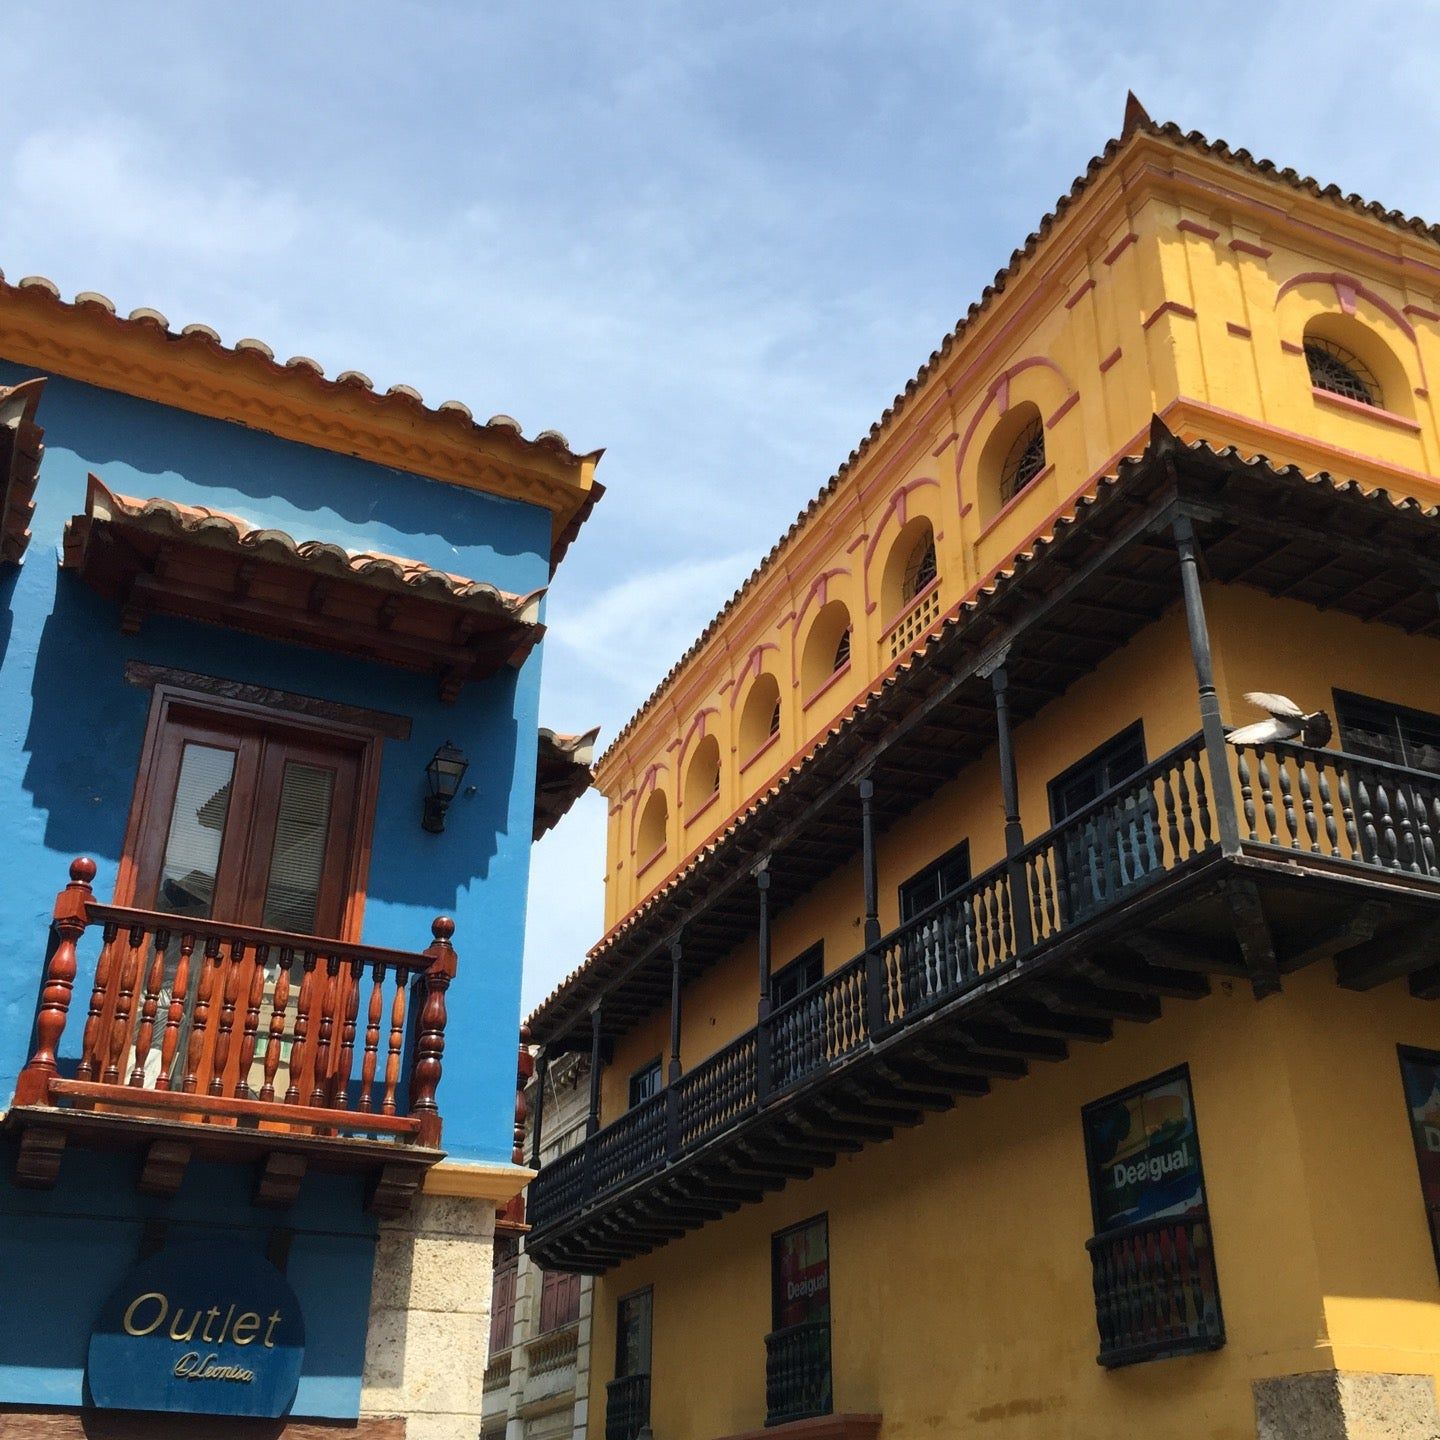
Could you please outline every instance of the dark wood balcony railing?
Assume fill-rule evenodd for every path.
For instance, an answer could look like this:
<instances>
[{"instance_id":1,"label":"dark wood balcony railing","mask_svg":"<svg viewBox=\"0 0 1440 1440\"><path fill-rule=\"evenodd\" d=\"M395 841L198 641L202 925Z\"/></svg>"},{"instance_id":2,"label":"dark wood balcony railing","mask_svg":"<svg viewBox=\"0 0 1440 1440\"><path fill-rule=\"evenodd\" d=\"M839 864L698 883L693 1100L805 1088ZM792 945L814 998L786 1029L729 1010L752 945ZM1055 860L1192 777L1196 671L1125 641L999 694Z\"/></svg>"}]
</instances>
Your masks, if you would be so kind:
<instances>
[{"instance_id":1,"label":"dark wood balcony railing","mask_svg":"<svg viewBox=\"0 0 1440 1440\"><path fill-rule=\"evenodd\" d=\"M436 918L431 945L421 953L402 952L243 925L97 903L91 891L95 863L77 858L54 910L55 947L48 964L36 1021L36 1047L17 1084L16 1104L139 1111L176 1120L228 1121L326 1134L357 1132L435 1148L442 1126L437 1101L446 1029L445 993L456 971L452 920ZM74 1077L62 1076L57 1057L80 967L79 946L97 929L100 938ZM410 1067L408 1094L400 1086L407 1059Z\"/></svg>"},{"instance_id":2,"label":"dark wood balcony railing","mask_svg":"<svg viewBox=\"0 0 1440 1440\"><path fill-rule=\"evenodd\" d=\"M1415 883L1440 880L1440 776L1333 751L1290 744L1226 748L1225 761L1236 814L1222 817L1204 740L1195 734L951 895L899 927L631 1112L540 1172L527 1192L533 1245L543 1243L544 1232L649 1173L682 1160L756 1116L799 1101L852 1061L1012 972L1024 974L1061 942L1162 883L1220 856L1227 822L1246 857L1291 862L1298 854L1327 871ZM1195 994L1172 970L1165 978L1169 994ZM1159 1013L1141 1003L1133 1011L1138 1019Z\"/></svg>"},{"instance_id":3,"label":"dark wood balcony railing","mask_svg":"<svg viewBox=\"0 0 1440 1440\"><path fill-rule=\"evenodd\" d=\"M1110 1368L1155 1358L1216 1349L1224 1344L1224 1329L1208 1218L1202 1214L1142 1222L1094 1237L1086 1243L1091 1256L1097 1319L1100 1336L1099 1363Z\"/></svg>"},{"instance_id":4,"label":"dark wood balcony railing","mask_svg":"<svg viewBox=\"0 0 1440 1440\"><path fill-rule=\"evenodd\" d=\"M641 1429L649 1425L650 1405L650 1374L635 1374L618 1378L606 1384L605 1440L635 1440Z\"/></svg>"},{"instance_id":5,"label":"dark wood balcony railing","mask_svg":"<svg viewBox=\"0 0 1440 1440\"><path fill-rule=\"evenodd\" d=\"M765 1336L767 1426L828 1414L833 1409L831 1366L831 1330L829 1320L792 1325Z\"/></svg>"}]
</instances>

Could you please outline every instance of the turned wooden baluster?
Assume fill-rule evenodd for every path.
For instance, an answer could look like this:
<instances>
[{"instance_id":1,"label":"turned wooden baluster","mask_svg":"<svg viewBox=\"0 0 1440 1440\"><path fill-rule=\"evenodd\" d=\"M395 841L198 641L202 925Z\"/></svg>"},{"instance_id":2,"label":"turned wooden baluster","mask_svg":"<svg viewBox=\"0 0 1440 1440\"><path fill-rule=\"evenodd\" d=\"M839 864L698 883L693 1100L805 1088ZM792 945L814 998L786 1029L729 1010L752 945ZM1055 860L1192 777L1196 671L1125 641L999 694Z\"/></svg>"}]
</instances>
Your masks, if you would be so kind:
<instances>
[{"instance_id":1,"label":"turned wooden baluster","mask_svg":"<svg viewBox=\"0 0 1440 1440\"><path fill-rule=\"evenodd\" d=\"M275 1078L279 1067L288 1007L290 986L290 973L294 958L293 951L287 947L281 949L278 971L272 996L270 1016L263 1068L263 1080L259 1098L263 1102L273 1102L275 1095Z\"/></svg>"},{"instance_id":2,"label":"turned wooden baluster","mask_svg":"<svg viewBox=\"0 0 1440 1440\"><path fill-rule=\"evenodd\" d=\"M387 1115L395 1115L398 1108L396 1094L402 1055L407 998L407 972L397 970L395 977L395 990L391 1010L391 1019L385 1067L385 1082L382 1094L381 1113Z\"/></svg>"},{"instance_id":3,"label":"turned wooden baluster","mask_svg":"<svg viewBox=\"0 0 1440 1440\"><path fill-rule=\"evenodd\" d=\"M1407 784L1397 781L1395 785L1395 823L1397 834L1396 861L1398 867L1415 873L1419 870L1418 857L1418 845L1411 812L1411 798Z\"/></svg>"},{"instance_id":4,"label":"turned wooden baluster","mask_svg":"<svg viewBox=\"0 0 1440 1440\"><path fill-rule=\"evenodd\" d=\"M153 1036L155 1018L158 1010L159 993L163 984L166 954L171 939L169 930L155 931L151 964L147 973L139 1024L137 1031L132 1068L128 1083L132 1087L143 1088L145 1068Z\"/></svg>"},{"instance_id":5,"label":"turned wooden baluster","mask_svg":"<svg viewBox=\"0 0 1440 1440\"><path fill-rule=\"evenodd\" d=\"M1299 836L1288 757L1284 751L1277 750L1276 757L1278 780L1286 826L1289 837L1289 848L1299 849Z\"/></svg>"},{"instance_id":6,"label":"turned wooden baluster","mask_svg":"<svg viewBox=\"0 0 1440 1440\"><path fill-rule=\"evenodd\" d=\"M1258 839L1255 826L1256 818L1250 766L1247 752L1242 748L1237 750L1237 770L1243 815L1249 838L1254 842Z\"/></svg>"},{"instance_id":7,"label":"turned wooden baluster","mask_svg":"<svg viewBox=\"0 0 1440 1440\"><path fill-rule=\"evenodd\" d=\"M207 1035L209 1029L211 1004L219 969L223 962L218 938L211 937L206 940L198 987L195 1010L185 1064L185 1073L182 1083L184 1094L197 1092L200 1068L203 1062Z\"/></svg>"},{"instance_id":8,"label":"turned wooden baluster","mask_svg":"<svg viewBox=\"0 0 1440 1440\"><path fill-rule=\"evenodd\" d=\"M249 1078L257 1057L259 1045L259 1020L263 999L270 946L262 944L257 947L253 963L240 1044L236 1080L233 1090L234 1098L247 1099L252 1097Z\"/></svg>"},{"instance_id":9,"label":"turned wooden baluster","mask_svg":"<svg viewBox=\"0 0 1440 1440\"><path fill-rule=\"evenodd\" d=\"M82 1037L82 1056L76 1077L83 1081L97 1081L100 1073L100 1054L106 1038L102 1032L103 1012L108 998L114 959L114 943L119 930L117 924L111 920L102 926L102 947L97 961L96 976Z\"/></svg>"},{"instance_id":10,"label":"turned wooden baluster","mask_svg":"<svg viewBox=\"0 0 1440 1440\"><path fill-rule=\"evenodd\" d=\"M213 1096L223 1095L225 1074L228 1064L238 998L240 969L246 948L243 939L235 938L230 943L230 961L225 970L222 1007L216 1041L214 1063L207 1093Z\"/></svg>"},{"instance_id":11,"label":"turned wooden baluster","mask_svg":"<svg viewBox=\"0 0 1440 1440\"><path fill-rule=\"evenodd\" d=\"M1274 798L1266 758L1266 751L1257 749L1258 773L1258 782L1265 823L1265 833L1264 838L1266 843L1278 843Z\"/></svg>"},{"instance_id":12,"label":"turned wooden baluster","mask_svg":"<svg viewBox=\"0 0 1440 1440\"><path fill-rule=\"evenodd\" d=\"M1330 782L1328 765L1322 762L1317 765L1318 788L1323 818L1324 830L1329 852L1333 856L1339 856L1338 837L1334 805Z\"/></svg>"},{"instance_id":13,"label":"turned wooden baluster","mask_svg":"<svg viewBox=\"0 0 1440 1440\"><path fill-rule=\"evenodd\" d=\"M410 1114L421 1119L417 1142L423 1146L438 1147L443 1129L435 1095L442 1076L442 1060L445 1042L446 1013L445 994L457 970L457 955L450 942L455 927L452 919L441 915L432 924L433 942L424 953L429 963L418 980L423 999L419 1018L416 1051L410 1086Z\"/></svg>"},{"instance_id":14,"label":"turned wooden baluster","mask_svg":"<svg viewBox=\"0 0 1440 1440\"><path fill-rule=\"evenodd\" d=\"M1355 858L1359 852L1359 838L1356 821L1356 810L1352 798L1348 768L1339 771L1339 799L1344 826L1348 854Z\"/></svg>"},{"instance_id":15,"label":"turned wooden baluster","mask_svg":"<svg viewBox=\"0 0 1440 1440\"><path fill-rule=\"evenodd\" d=\"M171 1077L178 1048L180 1033L183 1024L189 987L191 960L195 944L195 935L182 932L176 971L173 979L161 1045L161 1065L155 1088L159 1091L168 1091L172 1089Z\"/></svg>"},{"instance_id":16,"label":"turned wooden baluster","mask_svg":"<svg viewBox=\"0 0 1440 1440\"><path fill-rule=\"evenodd\" d=\"M303 970L297 1005L294 1040L291 1051L289 1066L289 1083L284 1100L285 1104L296 1105L300 1104L300 1088L307 1052L307 1044L315 984L316 952L306 951L303 957Z\"/></svg>"},{"instance_id":17,"label":"turned wooden baluster","mask_svg":"<svg viewBox=\"0 0 1440 1440\"><path fill-rule=\"evenodd\" d=\"M352 1073L361 980L363 973L363 961L356 959L350 962L349 973L349 983L346 988L344 1022L341 1040L339 1060L332 1084L332 1102L337 1109L349 1108L349 1081Z\"/></svg>"},{"instance_id":18,"label":"turned wooden baluster","mask_svg":"<svg viewBox=\"0 0 1440 1440\"><path fill-rule=\"evenodd\" d=\"M48 1101L49 1084L57 1071L57 1052L66 1021L78 966L76 946L88 923L88 904L92 897L91 883L96 875L96 864L87 857L78 857L70 864L68 885L57 896L52 915L58 942L47 966L36 1017L36 1047L17 1080L15 1105L44 1104Z\"/></svg>"},{"instance_id":19,"label":"turned wooden baluster","mask_svg":"<svg viewBox=\"0 0 1440 1440\"><path fill-rule=\"evenodd\" d=\"M327 959L321 999L321 1015L315 1064L309 1103L315 1108L327 1105L327 1092L330 1076L335 1014L338 1001L339 958L331 954Z\"/></svg>"},{"instance_id":20,"label":"turned wooden baluster","mask_svg":"<svg viewBox=\"0 0 1440 1440\"><path fill-rule=\"evenodd\" d=\"M371 982L358 1105L360 1111L368 1113L373 1109L373 1088L376 1072L380 1027L382 1014L384 967L378 963L372 967Z\"/></svg>"},{"instance_id":21,"label":"turned wooden baluster","mask_svg":"<svg viewBox=\"0 0 1440 1440\"><path fill-rule=\"evenodd\" d=\"M1178 862L1182 857L1177 803L1172 784L1172 774L1168 769L1161 777L1161 789L1164 813L1172 863ZM1175 776L1183 774L1183 758L1180 765L1176 767Z\"/></svg>"},{"instance_id":22,"label":"turned wooden baluster","mask_svg":"<svg viewBox=\"0 0 1440 1440\"><path fill-rule=\"evenodd\" d=\"M105 1083L119 1084L123 1059L130 1042L130 1023L135 990L139 981L147 935L143 926L137 924L130 927L127 933L128 944L119 969L118 994L110 1028L108 1050L109 1060L102 1077Z\"/></svg>"}]
</instances>

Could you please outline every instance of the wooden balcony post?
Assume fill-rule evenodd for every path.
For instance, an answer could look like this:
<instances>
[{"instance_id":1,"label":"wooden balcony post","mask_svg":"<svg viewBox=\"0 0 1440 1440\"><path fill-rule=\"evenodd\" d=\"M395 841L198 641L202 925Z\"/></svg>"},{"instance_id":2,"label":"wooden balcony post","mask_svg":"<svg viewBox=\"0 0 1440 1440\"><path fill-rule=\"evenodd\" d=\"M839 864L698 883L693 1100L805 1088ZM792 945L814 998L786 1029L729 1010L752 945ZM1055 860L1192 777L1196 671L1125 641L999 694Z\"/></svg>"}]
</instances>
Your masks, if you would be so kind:
<instances>
[{"instance_id":1,"label":"wooden balcony post","mask_svg":"<svg viewBox=\"0 0 1440 1440\"><path fill-rule=\"evenodd\" d=\"M91 885L97 870L94 860L79 856L70 864L68 884L56 897L52 920L59 941L47 967L36 1018L36 1048L17 1080L15 1105L46 1104L51 1079L57 1074L57 1052L65 1025L77 970L76 946L88 923L87 903L93 898Z\"/></svg>"},{"instance_id":2,"label":"wooden balcony post","mask_svg":"<svg viewBox=\"0 0 1440 1440\"><path fill-rule=\"evenodd\" d=\"M524 1164L525 1156L524 1144L528 1107L526 1096L526 1087L535 1070L535 1062L530 1050L531 1033L527 1025L522 1025L520 1029L517 1062L516 1096L514 1110L514 1129L512 1153L512 1163L518 1166Z\"/></svg>"},{"instance_id":3,"label":"wooden balcony post","mask_svg":"<svg viewBox=\"0 0 1440 1440\"><path fill-rule=\"evenodd\" d=\"M756 1046L756 1100L763 1101L771 1089L771 1030L768 1024L771 1008L771 949L769 892L771 880L768 855L756 868L754 872L757 887L758 903L757 933L758 983Z\"/></svg>"},{"instance_id":4,"label":"wooden balcony post","mask_svg":"<svg viewBox=\"0 0 1440 1440\"><path fill-rule=\"evenodd\" d=\"M549 1060L547 1048L542 1046L536 1056L535 1067L536 1092L531 1135L531 1169L540 1169L545 1091Z\"/></svg>"},{"instance_id":5,"label":"wooden balcony post","mask_svg":"<svg viewBox=\"0 0 1440 1440\"><path fill-rule=\"evenodd\" d=\"M1027 953L1034 945L1030 897L1024 866L1019 858L1025 844L1020 815L1017 774L1014 756L1008 704L1008 665L1009 651L1007 646L989 665L979 668L982 675L988 671L994 698L997 728L997 750L1001 776L1003 805L1005 814L1004 831L1010 899L1017 956Z\"/></svg>"},{"instance_id":6,"label":"wooden balcony post","mask_svg":"<svg viewBox=\"0 0 1440 1440\"><path fill-rule=\"evenodd\" d=\"M587 1115L583 1156L582 1196L588 1198L595 1193L595 1135L599 1128L601 1087L602 1012L601 1002L597 1001L591 1009L591 1047L589 1089L589 1106Z\"/></svg>"},{"instance_id":7,"label":"wooden balcony post","mask_svg":"<svg viewBox=\"0 0 1440 1440\"><path fill-rule=\"evenodd\" d=\"M416 1052L410 1087L410 1115L421 1120L416 1142L423 1146L438 1147L443 1129L435 1095L441 1080L446 1021L445 994L457 970L457 957L450 940L455 928L452 918L440 916L432 924L433 942L424 953L430 963L418 978L422 997L418 1025Z\"/></svg>"},{"instance_id":8,"label":"wooden balcony post","mask_svg":"<svg viewBox=\"0 0 1440 1440\"><path fill-rule=\"evenodd\" d=\"M1226 740L1214 680L1212 655L1198 569L1198 543L1191 517L1181 510L1173 522L1172 530L1178 555L1187 626L1197 682L1204 746L1209 764L1213 805L1217 816L1222 853L1234 854L1239 852L1239 824Z\"/></svg>"},{"instance_id":9,"label":"wooden balcony post","mask_svg":"<svg viewBox=\"0 0 1440 1440\"><path fill-rule=\"evenodd\" d=\"M871 1039L888 1029L887 990L884 958L879 948L880 930L878 915L878 864L874 840L873 805L874 781L868 774L858 781L857 788L861 806L863 892L865 909L863 932L866 978L866 1028Z\"/></svg>"},{"instance_id":10,"label":"wooden balcony post","mask_svg":"<svg viewBox=\"0 0 1440 1440\"><path fill-rule=\"evenodd\" d=\"M679 1153L680 1144L679 1090L676 1085L681 1076L681 1061L680 1054L682 1017L681 970L683 947L681 934L677 934L672 940L670 949L671 963L670 1051L667 1081L666 1104L666 1133L667 1153L672 1159Z\"/></svg>"}]
</instances>

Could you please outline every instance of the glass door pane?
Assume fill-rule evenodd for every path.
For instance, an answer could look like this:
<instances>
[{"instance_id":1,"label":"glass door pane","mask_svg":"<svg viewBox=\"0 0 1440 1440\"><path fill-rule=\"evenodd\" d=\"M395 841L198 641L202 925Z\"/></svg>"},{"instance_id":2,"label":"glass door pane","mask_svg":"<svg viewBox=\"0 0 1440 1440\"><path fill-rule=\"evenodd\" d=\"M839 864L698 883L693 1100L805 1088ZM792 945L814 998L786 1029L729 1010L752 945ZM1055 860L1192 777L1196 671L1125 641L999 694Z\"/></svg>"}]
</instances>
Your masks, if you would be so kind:
<instances>
[{"instance_id":1,"label":"glass door pane","mask_svg":"<svg viewBox=\"0 0 1440 1440\"><path fill-rule=\"evenodd\" d=\"M236 751L189 741L184 745L155 899L157 910L199 919L212 917L224 832L229 815L236 759Z\"/></svg>"},{"instance_id":2,"label":"glass door pane","mask_svg":"<svg viewBox=\"0 0 1440 1440\"><path fill-rule=\"evenodd\" d=\"M335 777L334 770L291 761L284 765L279 804L261 922L266 927L304 934L313 934L323 877Z\"/></svg>"}]
</instances>

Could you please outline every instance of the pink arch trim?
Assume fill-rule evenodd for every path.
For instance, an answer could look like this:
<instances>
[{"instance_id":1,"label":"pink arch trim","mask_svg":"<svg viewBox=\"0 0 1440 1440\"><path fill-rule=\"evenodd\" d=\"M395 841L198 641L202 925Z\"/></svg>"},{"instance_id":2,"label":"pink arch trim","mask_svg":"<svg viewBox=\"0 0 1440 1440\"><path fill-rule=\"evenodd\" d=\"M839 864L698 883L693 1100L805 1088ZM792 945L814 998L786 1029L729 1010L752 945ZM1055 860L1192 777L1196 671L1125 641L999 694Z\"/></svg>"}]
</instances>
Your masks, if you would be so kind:
<instances>
[{"instance_id":1,"label":"pink arch trim","mask_svg":"<svg viewBox=\"0 0 1440 1440\"><path fill-rule=\"evenodd\" d=\"M1416 342L1415 330L1400 311L1357 278L1338 272L1304 272L1289 279L1277 291L1275 303L1277 307L1280 301L1288 292L1302 284L1311 283L1329 284L1334 288L1338 302L1345 314L1354 314L1354 297L1364 298L1392 320L1412 342Z\"/></svg>"},{"instance_id":2,"label":"pink arch trim","mask_svg":"<svg viewBox=\"0 0 1440 1440\"><path fill-rule=\"evenodd\" d=\"M867 571L876 549L892 516L896 518L898 525L903 529L909 518L909 495L917 489L929 486L939 487L939 480L932 478L919 478L900 487L893 493L877 524L873 529L863 556L863 563Z\"/></svg>"}]
</instances>

